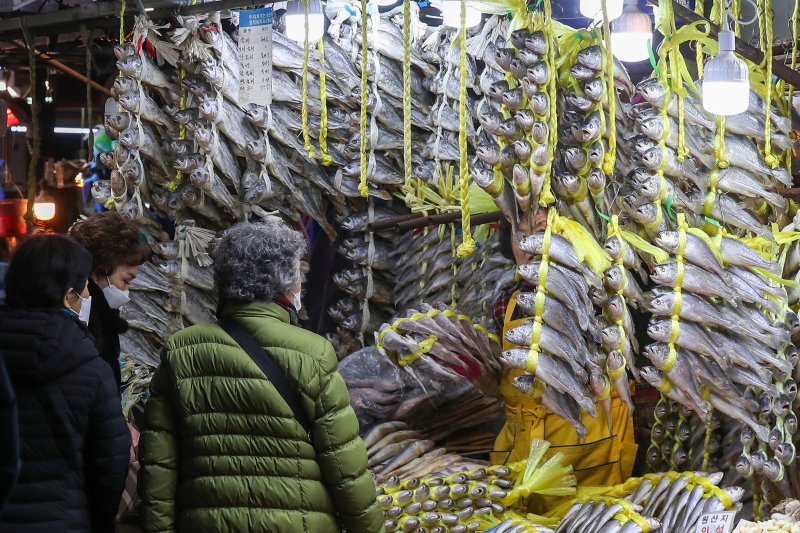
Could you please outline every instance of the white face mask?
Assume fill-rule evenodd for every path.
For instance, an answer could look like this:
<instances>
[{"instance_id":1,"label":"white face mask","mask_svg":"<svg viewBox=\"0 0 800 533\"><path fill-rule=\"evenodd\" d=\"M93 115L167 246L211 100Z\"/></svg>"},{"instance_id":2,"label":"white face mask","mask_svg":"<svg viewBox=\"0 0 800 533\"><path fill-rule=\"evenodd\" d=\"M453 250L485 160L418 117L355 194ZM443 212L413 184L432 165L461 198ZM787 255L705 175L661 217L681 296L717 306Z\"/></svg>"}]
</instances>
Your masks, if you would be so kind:
<instances>
[{"instance_id":1,"label":"white face mask","mask_svg":"<svg viewBox=\"0 0 800 533\"><path fill-rule=\"evenodd\" d=\"M108 286L102 289L104 295L110 308L115 310L119 309L130 301L129 291L123 291L111 283L107 276Z\"/></svg>"},{"instance_id":2,"label":"white face mask","mask_svg":"<svg viewBox=\"0 0 800 533\"><path fill-rule=\"evenodd\" d=\"M295 308L295 310L299 312L301 310L302 304L301 299L301 295L298 291L298 293L293 293L293 304Z\"/></svg>"},{"instance_id":3,"label":"white face mask","mask_svg":"<svg viewBox=\"0 0 800 533\"><path fill-rule=\"evenodd\" d=\"M91 303L92 297L90 296L85 299L78 295L81 301L80 312L79 310L78 316L79 320L85 324L88 325L91 309Z\"/></svg>"}]
</instances>

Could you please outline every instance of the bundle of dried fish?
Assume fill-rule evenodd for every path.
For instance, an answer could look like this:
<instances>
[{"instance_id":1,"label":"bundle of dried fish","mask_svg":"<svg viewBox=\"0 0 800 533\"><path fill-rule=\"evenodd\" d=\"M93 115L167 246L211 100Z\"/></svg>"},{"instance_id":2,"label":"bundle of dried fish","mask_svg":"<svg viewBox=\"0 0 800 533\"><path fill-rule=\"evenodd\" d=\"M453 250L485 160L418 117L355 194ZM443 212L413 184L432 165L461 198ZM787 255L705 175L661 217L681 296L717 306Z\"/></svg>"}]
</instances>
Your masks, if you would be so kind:
<instances>
[{"instance_id":1,"label":"bundle of dried fish","mask_svg":"<svg viewBox=\"0 0 800 533\"><path fill-rule=\"evenodd\" d=\"M574 493L575 478L571 474L571 466L563 464L564 456L559 453L544 461L549 444L542 441L534 441L529 459L509 466L465 466L460 470L447 475L435 473L420 479L401 480L393 476L377 487L379 501L384 510L386 531L411 530L422 527L432 531L451 531L464 532L482 529L509 531L512 524L516 524L514 531L529 531L535 533L546 533L552 530L526 519L515 511L530 494L550 495Z\"/></svg>"},{"instance_id":2,"label":"bundle of dried fish","mask_svg":"<svg viewBox=\"0 0 800 533\"><path fill-rule=\"evenodd\" d=\"M596 496L578 500L566 511L556 531L580 533L600 530L605 527L607 531L692 531L702 515L714 512L739 509L744 490L738 487L718 487L722 474L706 474L691 472L669 472L662 474L652 474L639 478L633 478L610 492L616 496L605 496L601 493ZM628 493L624 498L617 497L618 492Z\"/></svg>"}]
</instances>

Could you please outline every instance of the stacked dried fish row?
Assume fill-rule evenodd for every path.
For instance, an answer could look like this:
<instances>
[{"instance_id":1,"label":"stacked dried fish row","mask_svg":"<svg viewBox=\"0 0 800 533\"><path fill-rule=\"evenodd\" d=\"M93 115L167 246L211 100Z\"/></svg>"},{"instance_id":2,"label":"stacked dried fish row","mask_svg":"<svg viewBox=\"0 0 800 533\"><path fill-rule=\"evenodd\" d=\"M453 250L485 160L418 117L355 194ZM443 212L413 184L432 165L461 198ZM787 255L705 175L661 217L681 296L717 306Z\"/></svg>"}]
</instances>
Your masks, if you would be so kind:
<instances>
[{"instance_id":1,"label":"stacked dried fish row","mask_svg":"<svg viewBox=\"0 0 800 533\"><path fill-rule=\"evenodd\" d=\"M527 460L507 466L492 466L464 469L449 475L435 473L425 478L402 481L397 478L391 478L377 488L379 501L384 509L386 531L425 529L432 532L462 532L495 529L501 531L528 531L534 533L551 533L551 530L533 522L516 512L517 508L524 509L526 498L533 494L556 496L575 494L575 481L571 466L564 464L565 455L557 453L545 460L549 446L547 442L535 440L531 444L531 452Z\"/></svg>"},{"instance_id":2,"label":"stacked dried fish row","mask_svg":"<svg viewBox=\"0 0 800 533\"><path fill-rule=\"evenodd\" d=\"M504 503L514 486L511 469L507 467L480 467L471 469L467 468L458 473L445 477L432 476L422 479L415 478L401 482L398 478L391 478L378 486L378 499L384 510L385 521L384 525L387 531L411 531L421 527L430 531L462 533L482 529L487 520L495 514L502 514L506 508Z\"/></svg>"},{"instance_id":3,"label":"stacked dried fish row","mask_svg":"<svg viewBox=\"0 0 800 533\"><path fill-rule=\"evenodd\" d=\"M392 323L383 325L377 335L377 347L383 353L390 354L402 366L407 366L424 356L433 360L443 371L476 379L480 384L496 387L502 374L502 366L499 361L501 346L499 339L479 324L474 323L470 317L448 308L445 304L440 303L433 306L424 304L419 307L419 311L409 309L406 316L398 319Z\"/></svg>"},{"instance_id":4,"label":"stacked dried fish row","mask_svg":"<svg viewBox=\"0 0 800 533\"><path fill-rule=\"evenodd\" d=\"M692 531L702 514L739 509L744 490L735 486L722 488L718 487L723 474L701 474L693 472L668 472L663 474L652 474L639 478L632 478L617 488L628 494L624 498L599 496L577 501L570 507L560 522L556 532L583 533L601 530L604 526L609 531L661 531L665 532Z\"/></svg>"},{"instance_id":5,"label":"stacked dried fish row","mask_svg":"<svg viewBox=\"0 0 800 533\"><path fill-rule=\"evenodd\" d=\"M529 235L521 241L520 248L538 259L519 267L520 276L536 288L536 292L521 292L517 298L517 304L531 319L526 323L511 329L506 334L506 340L523 348L514 348L503 353L503 360L508 366L527 372L514 378L515 386L525 392L533 392L537 386L533 378L538 378L545 387L538 390L543 405L572 423L580 436L584 436L587 430L581 423L581 410L597 416L595 403L599 401L604 409L610 414L610 399L605 386L607 382L603 372L607 363L599 353L596 344L612 332L607 328L601 334L594 320L593 306L589 296L590 284L598 288L601 283L597 275L583 262L572 242L554 231L558 218L552 210L546 232ZM613 385L621 396L628 397L627 378L613 379ZM594 250L583 248L582 254L591 254ZM601 254L600 262L607 261ZM602 383L602 388L591 384Z\"/></svg>"}]
</instances>

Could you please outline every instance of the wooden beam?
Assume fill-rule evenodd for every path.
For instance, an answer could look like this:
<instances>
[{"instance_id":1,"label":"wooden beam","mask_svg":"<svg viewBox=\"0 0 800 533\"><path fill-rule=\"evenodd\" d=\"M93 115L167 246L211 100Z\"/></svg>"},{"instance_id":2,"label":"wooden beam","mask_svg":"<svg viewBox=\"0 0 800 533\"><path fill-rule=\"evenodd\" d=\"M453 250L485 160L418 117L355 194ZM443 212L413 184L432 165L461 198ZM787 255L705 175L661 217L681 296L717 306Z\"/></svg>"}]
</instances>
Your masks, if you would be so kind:
<instances>
[{"instance_id":1,"label":"wooden beam","mask_svg":"<svg viewBox=\"0 0 800 533\"><path fill-rule=\"evenodd\" d=\"M657 7L663 2L672 2L672 7L676 18L685 23L690 24L699 21L704 21L709 25L710 31L710 36L716 38L719 28L706 18L699 15L690 9L673 0L647 0L649 4ZM800 72L793 70L782 63L773 59L772 67L772 71L774 75L797 88L800 88ZM754 63L758 64L764 59L764 53L741 39L736 38L735 43L735 50L738 54Z\"/></svg>"},{"instance_id":2,"label":"wooden beam","mask_svg":"<svg viewBox=\"0 0 800 533\"><path fill-rule=\"evenodd\" d=\"M107 96L111 96L111 91L103 85L95 81L88 78L83 74L75 70L58 60L51 57L44 52L42 52L37 49L35 52L38 58L39 58L56 68L73 77L85 83L89 83L96 89ZM16 40L11 42L16 46L27 49L26 44L22 41Z\"/></svg>"},{"instance_id":3,"label":"wooden beam","mask_svg":"<svg viewBox=\"0 0 800 533\"><path fill-rule=\"evenodd\" d=\"M367 230L375 232L389 230L407 231L413 229L429 226L458 222L461 218L461 214L460 210L455 210L450 212L432 215L402 215L395 217L389 217L380 219L369 225ZM489 212L470 216L470 224L473 226L499 221L503 216L500 211Z\"/></svg>"}]
</instances>

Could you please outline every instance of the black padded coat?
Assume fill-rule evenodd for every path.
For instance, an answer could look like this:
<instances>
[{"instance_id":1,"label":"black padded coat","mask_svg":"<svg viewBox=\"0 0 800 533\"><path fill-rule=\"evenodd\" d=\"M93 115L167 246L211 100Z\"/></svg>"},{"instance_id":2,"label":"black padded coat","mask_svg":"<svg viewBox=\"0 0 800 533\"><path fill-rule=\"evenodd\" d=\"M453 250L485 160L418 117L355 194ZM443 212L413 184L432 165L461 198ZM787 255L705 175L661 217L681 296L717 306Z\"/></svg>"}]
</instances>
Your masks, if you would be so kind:
<instances>
[{"instance_id":1,"label":"black padded coat","mask_svg":"<svg viewBox=\"0 0 800 533\"><path fill-rule=\"evenodd\" d=\"M49 531L65 533L112 532L129 462L130 435L123 417L116 382L108 364L101 359L85 327L63 310L4 310L0 312L0 347L17 397L21 446L21 469L17 483L0 517L0 533L28 533Z\"/></svg>"}]
</instances>

